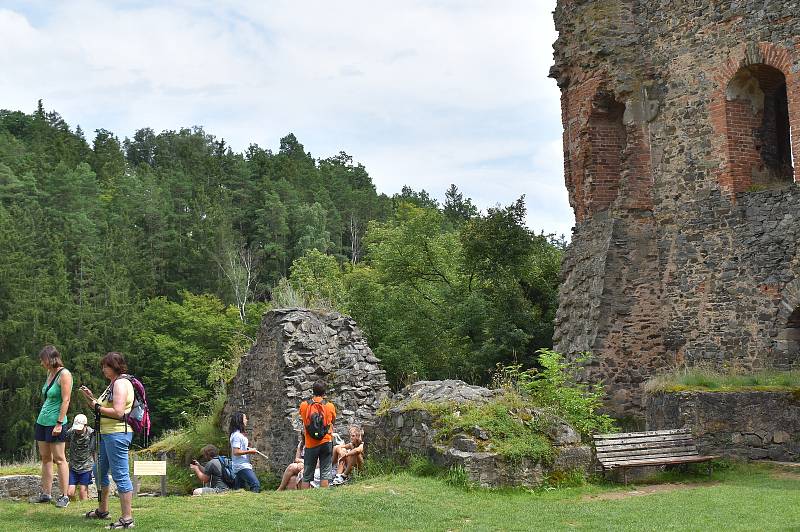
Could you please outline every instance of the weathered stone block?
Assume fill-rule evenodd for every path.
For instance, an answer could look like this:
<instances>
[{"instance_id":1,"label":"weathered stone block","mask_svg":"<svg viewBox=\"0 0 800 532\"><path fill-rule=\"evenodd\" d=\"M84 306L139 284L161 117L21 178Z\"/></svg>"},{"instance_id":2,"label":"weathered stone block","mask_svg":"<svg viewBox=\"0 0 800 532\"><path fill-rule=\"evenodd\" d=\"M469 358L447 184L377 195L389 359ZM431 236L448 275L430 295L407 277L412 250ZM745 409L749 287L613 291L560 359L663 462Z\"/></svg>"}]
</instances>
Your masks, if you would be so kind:
<instances>
[{"instance_id":1,"label":"weathered stone block","mask_svg":"<svg viewBox=\"0 0 800 532\"><path fill-rule=\"evenodd\" d=\"M369 427L366 437L369 455L401 459L414 455L429 457L436 464L446 467L458 466L463 468L472 482L485 487L514 486L538 486L548 474L558 471L582 470L589 473L592 463L591 447L580 445L580 435L566 422L530 408L523 409L519 414L528 420L545 415L550 422L548 433L557 453L552 465L531 459L509 460L490 450L482 450L482 445L491 444L490 434L482 427L474 426L464 434L455 435L447 446L438 441L435 423L438 408L444 405L480 404L492 400L499 392L450 380L446 381L421 381L408 386L395 395L391 407L376 418L374 426Z\"/></svg>"},{"instance_id":2,"label":"weathered stone block","mask_svg":"<svg viewBox=\"0 0 800 532\"><path fill-rule=\"evenodd\" d=\"M794 392L777 392L749 391L720 393L716 392L662 392L647 396L646 405L647 430L656 430L691 427L701 453L744 459L769 459L787 461L800 461L800 447L796 443L800 434L800 404Z\"/></svg>"}]
</instances>

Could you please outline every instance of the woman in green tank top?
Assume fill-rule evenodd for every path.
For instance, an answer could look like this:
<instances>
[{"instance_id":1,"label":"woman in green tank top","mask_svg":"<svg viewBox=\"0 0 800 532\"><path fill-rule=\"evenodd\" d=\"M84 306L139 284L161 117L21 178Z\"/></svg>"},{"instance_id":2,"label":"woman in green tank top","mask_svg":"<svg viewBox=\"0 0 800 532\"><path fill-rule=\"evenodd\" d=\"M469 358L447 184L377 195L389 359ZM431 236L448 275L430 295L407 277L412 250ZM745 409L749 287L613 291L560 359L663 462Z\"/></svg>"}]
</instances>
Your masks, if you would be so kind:
<instances>
[{"instance_id":1,"label":"woman in green tank top","mask_svg":"<svg viewBox=\"0 0 800 532\"><path fill-rule=\"evenodd\" d=\"M66 507L70 501L66 494L68 489L69 475L68 463L65 456L64 425L67 421L66 413L70 403L73 379L71 374L64 366L59 352L53 345L46 345L39 354L40 363L49 372L42 388L44 400L35 424L35 437L42 462L41 493L31 498L31 502L44 503L50 502L52 498L51 493L53 478L53 464L58 468L59 485L62 494L56 502L56 507Z\"/></svg>"}]
</instances>

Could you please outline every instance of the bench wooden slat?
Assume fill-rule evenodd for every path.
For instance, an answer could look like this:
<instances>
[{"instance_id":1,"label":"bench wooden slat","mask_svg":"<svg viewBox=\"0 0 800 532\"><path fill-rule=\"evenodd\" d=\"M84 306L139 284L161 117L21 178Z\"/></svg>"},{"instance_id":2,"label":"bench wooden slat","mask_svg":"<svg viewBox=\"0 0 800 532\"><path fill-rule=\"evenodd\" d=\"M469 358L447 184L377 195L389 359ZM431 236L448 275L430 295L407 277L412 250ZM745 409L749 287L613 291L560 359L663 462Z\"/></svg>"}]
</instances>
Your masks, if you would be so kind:
<instances>
[{"instance_id":1,"label":"bench wooden slat","mask_svg":"<svg viewBox=\"0 0 800 532\"><path fill-rule=\"evenodd\" d=\"M632 439L620 438L612 440L609 439L595 442L595 447L606 447L610 445L630 445L643 443L660 442L680 441L691 440L693 436L689 435L670 435L668 436L655 436Z\"/></svg>"},{"instance_id":2,"label":"bench wooden slat","mask_svg":"<svg viewBox=\"0 0 800 532\"><path fill-rule=\"evenodd\" d=\"M604 434L594 436L596 458L604 470L619 468L637 467L694 463L705 462L717 458L717 456L700 456L692 435L689 428L671 430L628 433Z\"/></svg>"},{"instance_id":3,"label":"bench wooden slat","mask_svg":"<svg viewBox=\"0 0 800 532\"><path fill-rule=\"evenodd\" d=\"M698 454L697 449L695 445L687 445L679 447L659 448L628 450L608 452L602 453L598 451L596 455L598 459L609 459L621 456L638 456L652 454L663 454L692 452Z\"/></svg>"},{"instance_id":4,"label":"bench wooden slat","mask_svg":"<svg viewBox=\"0 0 800 532\"><path fill-rule=\"evenodd\" d=\"M690 434L690 429L686 428L678 429L652 431L621 433L610 433L594 435L594 440L627 438L633 438L655 436L663 436L677 434Z\"/></svg>"},{"instance_id":5,"label":"bench wooden slat","mask_svg":"<svg viewBox=\"0 0 800 532\"><path fill-rule=\"evenodd\" d=\"M682 446L694 444L693 438L686 438L679 440L674 440L658 442L628 443L601 446L596 444L595 449L599 452L611 452L619 450L633 450L664 447L665 448Z\"/></svg>"},{"instance_id":6,"label":"bench wooden slat","mask_svg":"<svg viewBox=\"0 0 800 532\"><path fill-rule=\"evenodd\" d=\"M718 458L718 456L685 456L687 457L659 458L622 461L609 464L613 467L638 467L652 465L668 465L688 463L697 463L712 460Z\"/></svg>"},{"instance_id":7,"label":"bench wooden slat","mask_svg":"<svg viewBox=\"0 0 800 532\"><path fill-rule=\"evenodd\" d=\"M681 457L695 457L700 456L695 449L695 451L685 451L674 453L655 453L643 455L608 457L598 458L599 462L604 465L615 464L620 462L646 460L662 458Z\"/></svg>"}]
</instances>

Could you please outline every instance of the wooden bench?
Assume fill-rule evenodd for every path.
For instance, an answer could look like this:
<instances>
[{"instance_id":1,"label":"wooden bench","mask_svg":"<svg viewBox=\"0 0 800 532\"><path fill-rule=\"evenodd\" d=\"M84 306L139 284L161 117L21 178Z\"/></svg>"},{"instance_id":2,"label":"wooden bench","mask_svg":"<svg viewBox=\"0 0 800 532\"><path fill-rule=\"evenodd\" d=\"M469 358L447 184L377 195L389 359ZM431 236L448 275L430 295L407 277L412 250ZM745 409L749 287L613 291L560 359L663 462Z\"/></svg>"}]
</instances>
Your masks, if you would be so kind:
<instances>
[{"instance_id":1,"label":"wooden bench","mask_svg":"<svg viewBox=\"0 0 800 532\"><path fill-rule=\"evenodd\" d=\"M594 440L596 456L602 467L604 476L607 471L622 469L623 480L627 485L627 468L709 462L719 456L707 456L699 454L690 430L685 429L595 435ZM711 464L709 463L709 476L711 473Z\"/></svg>"}]
</instances>

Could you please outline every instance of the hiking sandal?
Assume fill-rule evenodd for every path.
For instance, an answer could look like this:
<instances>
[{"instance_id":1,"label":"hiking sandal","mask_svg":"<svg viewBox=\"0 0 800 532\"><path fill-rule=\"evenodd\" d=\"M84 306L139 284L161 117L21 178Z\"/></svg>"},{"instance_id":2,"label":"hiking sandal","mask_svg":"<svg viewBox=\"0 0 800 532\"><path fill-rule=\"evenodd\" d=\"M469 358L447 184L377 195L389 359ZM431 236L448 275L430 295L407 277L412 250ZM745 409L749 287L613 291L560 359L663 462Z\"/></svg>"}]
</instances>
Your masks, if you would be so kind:
<instances>
[{"instance_id":1,"label":"hiking sandal","mask_svg":"<svg viewBox=\"0 0 800 532\"><path fill-rule=\"evenodd\" d=\"M104 528L109 529L127 529L136 527L133 519L126 520L121 517L115 522L111 523Z\"/></svg>"},{"instance_id":2,"label":"hiking sandal","mask_svg":"<svg viewBox=\"0 0 800 532\"><path fill-rule=\"evenodd\" d=\"M104 512L99 510L99 507L93 510L85 513L84 517L88 519L107 519L110 513L107 511Z\"/></svg>"}]
</instances>

